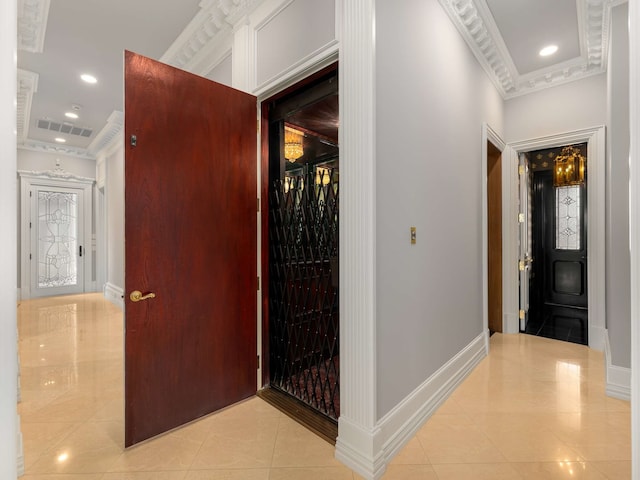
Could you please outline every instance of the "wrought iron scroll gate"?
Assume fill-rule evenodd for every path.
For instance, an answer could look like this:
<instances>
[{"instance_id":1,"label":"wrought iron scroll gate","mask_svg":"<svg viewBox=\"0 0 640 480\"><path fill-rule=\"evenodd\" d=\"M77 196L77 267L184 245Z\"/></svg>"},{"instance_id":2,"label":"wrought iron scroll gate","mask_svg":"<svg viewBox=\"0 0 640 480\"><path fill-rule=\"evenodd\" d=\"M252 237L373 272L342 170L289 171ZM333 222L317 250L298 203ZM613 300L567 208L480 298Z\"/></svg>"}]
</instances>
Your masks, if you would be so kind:
<instances>
[{"instance_id":1,"label":"wrought iron scroll gate","mask_svg":"<svg viewBox=\"0 0 640 480\"><path fill-rule=\"evenodd\" d=\"M338 260L338 168L326 165L306 166L293 175L288 172L283 179L272 182L270 194L270 314L270 367L271 387L288 393L330 418L337 420L339 413L339 375Z\"/></svg>"}]
</instances>

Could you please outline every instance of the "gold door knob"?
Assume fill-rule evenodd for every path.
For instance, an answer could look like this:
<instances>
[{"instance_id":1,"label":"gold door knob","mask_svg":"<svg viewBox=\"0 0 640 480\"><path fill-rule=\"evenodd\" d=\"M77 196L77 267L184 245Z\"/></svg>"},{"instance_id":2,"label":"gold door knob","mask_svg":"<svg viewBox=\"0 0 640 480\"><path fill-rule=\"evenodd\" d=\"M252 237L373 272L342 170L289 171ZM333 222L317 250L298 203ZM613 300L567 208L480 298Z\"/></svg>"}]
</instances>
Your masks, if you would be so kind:
<instances>
[{"instance_id":1,"label":"gold door knob","mask_svg":"<svg viewBox=\"0 0 640 480\"><path fill-rule=\"evenodd\" d=\"M140 291L136 290L135 290L130 293L130 298L132 302L140 302L138 301L154 298L156 297L155 293L152 292L145 295L143 295Z\"/></svg>"}]
</instances>

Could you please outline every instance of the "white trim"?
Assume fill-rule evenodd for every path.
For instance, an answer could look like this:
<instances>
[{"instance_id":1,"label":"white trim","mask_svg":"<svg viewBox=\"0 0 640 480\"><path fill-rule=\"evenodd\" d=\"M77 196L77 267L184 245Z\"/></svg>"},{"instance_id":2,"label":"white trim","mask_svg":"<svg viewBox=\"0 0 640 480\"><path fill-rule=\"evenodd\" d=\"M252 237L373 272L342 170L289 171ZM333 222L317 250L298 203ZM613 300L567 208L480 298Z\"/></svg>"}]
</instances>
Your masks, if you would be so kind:
<instances>
[{"instance_id":1,"label":"white trim","mask_svg":"<svg viewBox=\"0 0 640 480\"><path fill-rule=\"evenodd\" d=\"M640 330L638 322L640 318L640 176L638 172L640 168L640 6L638 0L631 0L629 4L629 37L630 113L630 193L629 198L630 264L631 283L630 287L631 297L631 364L632 380L631 408L632 416L631 422L632 442L632 478L636 480L640 479Z\"/></svg>"},{"instance_id":2,"label":"white trim","mask_svg":"<svg viewBox=\"0 0 640 480\"><path fill-rule=\"evenodd\" d=\"M22 433L20 429L21 422L20 421L20 417L18 414L17 419L17 471L18 477L23 476L25 472L25 465L24 450L23 437Z\"/></svg>"},{"instance_id":3,"label":"white trim","mask_svg":"<svg viewBox=\"0 0 640 480\"><path fill-rule=\"evenodd\" d=\"M332 41L323 46L268 80L264 82L255 88L253 93L261 98L267 98L286 87L294 84L321 69L337 61L339 47L337 39ZM288 85L284 86L283 79L287 79Z\"/></svg>"},{"instance_id":4,"label":"white trim","mask_svg":"<svg viewBox=\"0 0 640 480\"><path fill-rule=\"evenodd\" d=\"M341 190L340 209L340 300L341 384L341 411L335 457L366 478L379 478L384 471L381 446L376 441L379 429L377 425L377 359L376 352L377 338L376 325L376 178L375 15L375 0L342 0L337 23L343 27L338 34L340 39L339 98L340 121L339 138L341 161L341 181L345 188Z\"/></svg>"},{"instance_id":5,"label":"white trim","mask_svg":"<svg viewBox=\"0 0 640 480\"><path fill-rule=\"evenodd\" d=\"M381 419L378 423L379 429L376 440L376 444L382 444L383 459L387 464L417 432L420 428L437 410L475 367L488 355L489 331L485 331L479 335L455 356L439 369Z\"/></svg>"},{"instance_id":6,"label":"white trim","mask_svg":"<svg viewBox=\"0 0 640 480\"><path fill-rule=\"evenodd\" d=\"M104 297L112 303L124 309L124 289L109 282L107 282L104 287Z\"/></svg>"},{"instance_id":7,"label":"white trim","mask_svg":"<svg viewBox=\"0 0 640 480\"><path fill-rule=\"evenodd\" d=\"M488 181L487 177L488 173L488 163L487 144L491 143L504 154L500 156L504 158L505 143L500 137L487 123L483 123L482 128L482 145L481 149L482 153L481 178L482 186L482 272L483 283L482 287L483 293L483 330L488 330L488 232ZM502 255L504 259L504 250Z\"/></svg>"},{"instance_id":8,"label":"white trim","mask_svg":"<svg viewBox=\"0 0 640 480\"><path fill-rule=\"evenodd\" d=\"M512 177L517 174L518 153L582 142L587 142L587 154L589 165L587 197L588 207L587 257L588 273L588 297L589 327L588 334L590 347L599 350L604 350L606 317L605 302L605 161L605 126L591 128L529 140L511 143L510 159L508 167ZM519 240L517 231L518 205L517 197L512 194L510 203L504 206L510 226L507 230L508 237L503 240L512 246L518 244ZM510 248L509 256L503 264L503 277L509 280L511 285L518 285L517 269L509 268L510 265L517 265L517 249ZM512 309L518 305L517 296L504 303ZM517 311L508 311L510 322L518 319ZM518 331L518 326L508 324L507 332ZM503 293L512 297L515 289L511 288Z\"/></svg>"},{"instance_id":9,"label":"white trim","mask_svg":"<svg viewBox=\"0 0 640 480\"><path fill-rule=\"evenodd\" d=\"M630 401L631 397L631 369L629 368L617 366L612 364L610 344L608 331L605 331L605 348L604 352L606 369L605 371L606 379L606 395L623 400Z\"/></svg>"}]
</instances>

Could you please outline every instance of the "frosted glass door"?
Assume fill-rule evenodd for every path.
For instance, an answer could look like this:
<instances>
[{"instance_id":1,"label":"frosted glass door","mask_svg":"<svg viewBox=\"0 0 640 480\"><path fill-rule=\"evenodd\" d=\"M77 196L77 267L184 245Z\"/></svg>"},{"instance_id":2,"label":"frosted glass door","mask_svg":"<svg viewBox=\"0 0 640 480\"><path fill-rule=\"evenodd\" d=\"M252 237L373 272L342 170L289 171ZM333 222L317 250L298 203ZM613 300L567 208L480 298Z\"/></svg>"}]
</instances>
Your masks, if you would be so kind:
<instances>
[{"instance_id":1,"label":"frosted glass door","mask_svg":"<svg viewBox=\"0 0 640 480\"><path fill-rule=\"evenodd\" d=\"M32 255L32 290L35 296L57 295L83 292L82 265L82 246L80 242L82 230L82 190L48 187L37 187L32 193L32 203L35 213L32 223L33 234Z\"/></svg>"}]
</instances>

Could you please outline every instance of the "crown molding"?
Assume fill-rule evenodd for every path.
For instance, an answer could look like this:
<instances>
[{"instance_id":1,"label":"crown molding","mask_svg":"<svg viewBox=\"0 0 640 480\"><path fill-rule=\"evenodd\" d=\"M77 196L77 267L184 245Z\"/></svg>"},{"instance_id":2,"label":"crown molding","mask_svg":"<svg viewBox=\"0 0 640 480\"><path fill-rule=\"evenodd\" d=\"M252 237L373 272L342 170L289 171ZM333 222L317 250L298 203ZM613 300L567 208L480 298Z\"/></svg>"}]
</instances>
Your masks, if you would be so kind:
<instances>
[{"instance_id":1,"label":"crown molding","mask_svg":"<svg viewBox=\"0 0 640 480\"><path fill-rule=\"evenodd\" d=\"M123 132L124 126L124 114L122 111L114 110L109 116L105 125L96 136L87 149L88 154L93 158L98 157L101 153L111 149L115 142L119 142L121 138L120 134Z\"/></svg>"},{"instance_id":2,"label":"crown molding","mask_svg":"<svg viewBox=\"0 0 640 480\"><path fill-rule=\"evenodd\" d=\"M229 45L233 32L234 26L255 9L264 0L201 0L200 5L200 10L192 20L160 59L160 61L185 70L193 72L193 68L205 63L210 50L215 50L220 44Z\"/></svg>"},{"instance_id":3,"label":"crown molding","mask_svg":"<svg viewBox=\"0 0 640 480\"><path fill-rule=\"evenodd\" d=\"M31 107L34 93L37 92L38 86L39 74L24 70L18 69L17 74L17 90L16 94L17 112L17 142L22 143L25 141L29 130Z\"/></svg>"},{"instance_id":4,"label":"crown molding","mask_svg":"<svg viewBox=\"0 0 640 480\"><path fill-rule=\"evenodd\" d=\"M438 0L441 4L504 99L508 99L597 74L606 71L609 34L609 22L611 8L625 2L621 0L577 0L581 50L581 57L524 75L519 74L510 56L485 0Z\"/></svg>"},{"instance_id":5,"label":"crown molding","mask_svg":"<svg viewBox=\"0 0 640 480\"><path fill-rule=\"evenodd\" d=\"M82 183L87 183L91 184L95 183L95 179L92 178L79 176L66 171L57 164L53 170L45 171L32 171L18 170L18 174L20 177L38 179L58 180L71 181Z\"/></svg>"},{"instance_id":6,"label":"crown molding","mask_svg":"<svg viewBox=\"0 0 640 480\"><path fill-rule=\"evenodd\" d=\"M50 0L18 0L18 5L17 28L18 32L17 37L17 49L35 53L41 53L43 48L50 4Z\"/></svg>"},{"instance_id":7,"label":"crown molding","mask_svg":"<svg viewBox=\"0 0 640 480\"><path fill-rule=\"evenodd\" d=\"M43 153L47 153L65 155L90 160L95 160L95 156L91 154L84 148L65 146L34 140L27 140L17 145L18 149L35 151Z\"/></svg>"}]
</instances>

